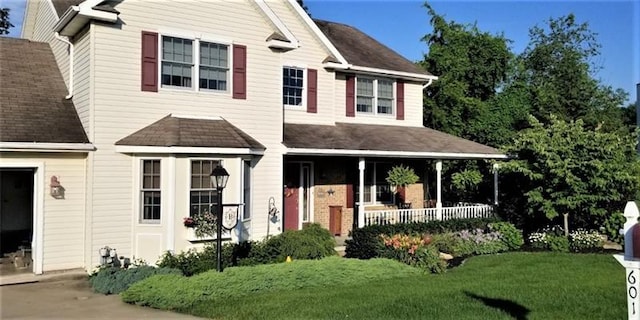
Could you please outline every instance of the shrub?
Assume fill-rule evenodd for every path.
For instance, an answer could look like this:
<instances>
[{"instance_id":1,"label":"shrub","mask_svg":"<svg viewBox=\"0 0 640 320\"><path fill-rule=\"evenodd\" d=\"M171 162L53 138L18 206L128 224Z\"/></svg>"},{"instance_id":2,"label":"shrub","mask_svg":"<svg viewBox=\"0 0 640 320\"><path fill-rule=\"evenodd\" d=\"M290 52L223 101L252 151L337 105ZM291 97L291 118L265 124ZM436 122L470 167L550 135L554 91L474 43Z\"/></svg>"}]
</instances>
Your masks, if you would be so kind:
<instances>
[{"instance_id":1,"label":"shrub","mask_svg":"<svg viewBox=\"0 0 640 320\"><path fill-rule=\"evenodd\" d=\"M382 234L386 235L403 234L412 235L431 234L435 234L458 231L466 229L486 228L489 223L498 222L496 218L483 218L481 219L460 219L441 221L432 221L421 223L410 223L386 225L374 225L352 230L350 234L351 238L346 241L346 257L351 258L368 259L376 257L380 251L384 246L380 237Z\"/></svg>"},{"instance_id":2,"label":"shrub","mask_svg":"<svg viewBox=\"0 0 640 320\"><path fill-rule=\"evenodd\" d=\"M154 276L137 283L121 294L123 301L168 310L182 310L200 301L243 296L249 296L257 293L296 289L325 287L333 285L340 286L348 286L390 279L419 275L420 271L416 269L388 259L374 259L367 261L330 257L320 260L295 260L290 263L269 264L250 267L234 267L226 269L221 273L210 271L187 278L182 276L170 275Z\"/></svg>"},{"instance_id":3,"label":"shrub","mask_svg":"<svg viewBox=\"0 0 640 320\"><path fill-rule=\"evenodd\" d=\"M498 222L489 224L489 229L496 232L500 233L500 240L507 246L509 250L519 250L523 246L524 242L522 231L517 229L513 224L506 222Z\"/></svg>"},{"instance_id":4,"label":"shrub","mask_svg":"<svg viewBox=\"0 0 640 320\"><path fill-rule=\"evenodd\" d=\"M301 231L295 231L289 230L279 235L267 240L267 246L274 245L280 250L273 251L279 251L279 255L274 258L280 261L284 261L288 255L295 259L318 259L338 254L335 250L336 243L334 238L327 229L322 228L319 224L315 223L305 226Z\"/></svg>"},{"instance_id":5,"label":"shrub","mask_svg":"<svg viewBox=\"0 0 640 320\"><path fill-rule=\"evenodd\" d=\"M558 235L552 232L534 232L529 235L528 239L530 248L534 250L539 250L561 252L569 252L569 242L568 238L562 235Z\"/></svg>"},{"instance_id":6,"label":"shrub","mask_svg":"<svg viewBox=\"0 0 640 320\"><path fill-rule=\"evenodd\" d=\"M601 251L603 244L603 240L600 234L595 231L578 230L569 234L569 247L572 252L592 252Z\"/></svg>"},{"instance_id":7,"label":"shrub","mask_svg":"<svg viewBox=\"0 0 640 320\"><path fill-rule=\"evenodd\" d=\"M462 240L460 242L455 250L454 255L461 256L491 254L506 251L508 251L508 247L500 238L500 233L490 231L486 232L482 229L476 229L471 231L467 230L462 230L455 235Z\"/></svg>"},{"instance_id":8,"label":"shrub","mask_svg":"<svg viewBox=\"0 0 640 320\"><path fill-rule=\"evenodd\" d=\"M126 269L115 267L109 267L101 268L98 272L91 276L89 280L91 285L95 292L106 294L117 294L125 290L135 283L154 275L165 274L171 274L182 275L181 271L177 269L167 268L157 268L149 266L139 266Z\"/></svg>"},{"instance_id":9,"label":"shrub","mask_svg":"<svg viewBox=\"0 0 640 320\"><path fill-rule=\"evenodd\" d=\"M222 263L224 268L235 266L244 266L282 262L289 256L295 259L318 259L337 254L335 250L335 240L328 230L324 229L318 224L311 224L298 231L288 230L279 235L271 237L264 241L252 242L242 242L237 244L227 243L223 245L222 256ZM168 252L163 255L158 263L158 266L176 268L181 270L185 276L190 276L216 268L217 262L215 245L209 244L200 251L193 249L176 254Z\"/></svg>"},{"instance_id":10,"label":"shrub","mask_svg":"<svg viewBox=\"0 0 640 320\"><path fill-rule=\"evenodd\" d=\"M447 267L447 262L440 257L440 253L435 246L429 245L421 248L416 252L415 257L411 265L415 266L428 272L439 274L445 272Z\"/></svg>"}]
</instances>

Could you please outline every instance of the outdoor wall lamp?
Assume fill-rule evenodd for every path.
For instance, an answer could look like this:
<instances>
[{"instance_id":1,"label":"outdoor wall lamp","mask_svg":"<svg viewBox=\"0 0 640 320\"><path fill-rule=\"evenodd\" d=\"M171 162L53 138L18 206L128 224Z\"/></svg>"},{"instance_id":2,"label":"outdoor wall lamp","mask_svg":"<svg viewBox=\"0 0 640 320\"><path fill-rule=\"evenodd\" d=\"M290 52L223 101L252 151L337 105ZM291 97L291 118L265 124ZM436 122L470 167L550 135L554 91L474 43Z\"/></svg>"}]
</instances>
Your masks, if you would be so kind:
<instances>
[{"instance_id":1,"label":"outdoor wall lamp","mask_svg":"<svg viewBox=\"0 0 640 320\"><path fill-rule=\"evenodd\" d=\"M60 183L57 176L52 176L50 182L50 194L53 198L58 199L64 199L64 192L65 190Z\"/></svg>"},{"instance_id":2,"label":"outdoor wall lamp","mask_svg":"<svg viewBox=\"0 0 640 320\"><path fill-rule=\"evenodd\" d=\"M217 264L217 272L223 272L222 265L222 227L223 213L222 196L222 192L228 182L229 174L220 164L217 167L213 169L210 176L212 184L217 191L217 201L216 224L216 242Z\"/></svg>"}]
</instances>

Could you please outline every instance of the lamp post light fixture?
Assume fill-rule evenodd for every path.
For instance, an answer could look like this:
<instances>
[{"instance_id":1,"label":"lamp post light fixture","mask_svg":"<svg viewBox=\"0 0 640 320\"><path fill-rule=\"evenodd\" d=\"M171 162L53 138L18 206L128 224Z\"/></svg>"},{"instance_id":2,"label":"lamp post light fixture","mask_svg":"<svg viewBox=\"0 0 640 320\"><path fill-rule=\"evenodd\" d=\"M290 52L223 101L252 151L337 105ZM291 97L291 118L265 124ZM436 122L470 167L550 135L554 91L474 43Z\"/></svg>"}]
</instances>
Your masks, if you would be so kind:
<instances>
[{"instance_id":1,"label":"lamp post light fixture","mask_svg":"<svg viewBox=\"0 0 640 320\"><path fill-rule=\"evenodd\" d=\"M212 170L210 177L213 185L217 192L217 201L216 224L216 237L217 269L218 273L223 271L222 266L222 222L223 216L222 193L223 190L226 186L229 177L229 173L220 165Z\"/></svg>"}]
</instances>

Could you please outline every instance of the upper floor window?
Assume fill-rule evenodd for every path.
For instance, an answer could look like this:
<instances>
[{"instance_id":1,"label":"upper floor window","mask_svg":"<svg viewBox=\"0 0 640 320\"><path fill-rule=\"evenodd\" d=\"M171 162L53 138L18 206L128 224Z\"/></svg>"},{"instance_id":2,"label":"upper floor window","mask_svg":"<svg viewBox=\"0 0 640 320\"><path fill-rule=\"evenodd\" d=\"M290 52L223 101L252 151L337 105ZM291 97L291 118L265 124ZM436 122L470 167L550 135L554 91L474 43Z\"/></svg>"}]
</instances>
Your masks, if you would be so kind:
<instances>
[{"instance_id":1,"label":"upper floor window","mask_svg":"<svg viewBox=\"0 0 640 320\"><path fill-rule=\"evenodd\" d=\"M161 194L160 179L161 175L160 170L161 169L160 160L142 160L141 181L141 211L140 222L145 223L159 223L161 218Z\"/></svg>"},{"instance_id":2,"label":"upper floor window","mask_svg":"<svg viewBox=\"0 0 640 320\"><path fill-rule=\"evenodd\" d=\"M167 36L162 36L162 53L161 82L163 86L176 87L193 88L192 79L195 77L198 81L198 88L205 90L227 91L228 87L229 65L229 46L227 45L195 40L185 39Z\"/></svg>"},{"instance_id":3,"label":"upper floor window","mask_svg":"<svg viewBox=\"0 0 640 320\"><path fill-rule=\"evenodd\" d=\"M356 93L356 109L359 113L382 114L392 115L394 112L394 100L393 81L384 79L363 78L359 77L357 78Z\"/></svg>"},{"instance_id":4,"label":"upper floor window","mask_svg":"<svg viewBox=\"0 0 640 320\"><path fill-rule=\"evenodd\" d=\"M300 68L290 67L283 67L283 104L291 106L303 106L304 78L304 69Z\"/></svg>"},{"instance_id":5,"label":"upper floor window","mask_svg":"<svg viewBox=\"0 0 640 320\"><path fill-rule=\"evenodd\" d=\"M200 88L203 89L220 90L225 91L227 90L228 62L228 46L219 44L200 42Z\"/></svg>"}]
</instances>

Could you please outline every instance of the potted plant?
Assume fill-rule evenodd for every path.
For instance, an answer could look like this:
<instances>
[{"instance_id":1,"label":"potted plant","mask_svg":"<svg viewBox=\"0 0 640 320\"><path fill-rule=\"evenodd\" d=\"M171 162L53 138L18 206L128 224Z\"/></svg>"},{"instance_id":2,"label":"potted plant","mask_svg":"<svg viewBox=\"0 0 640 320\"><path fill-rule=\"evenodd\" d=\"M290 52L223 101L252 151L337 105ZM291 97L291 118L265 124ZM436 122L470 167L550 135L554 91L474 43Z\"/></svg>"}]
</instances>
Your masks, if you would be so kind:
<instances>
[{"instance_id":1,"label":"potted plant","mask_svg":"<svg viewBox=\"0 0 640 320\"><path fill-rule=\"evenodd\" d=\"M395 188L396 196L399 201L395 201L400 205L405 203L406 195L406 186L416 183L419 179L413 168L401 164L393 167L389 170L387 175L386 180L391 186Z\"/></svg>"}]
</instances>

